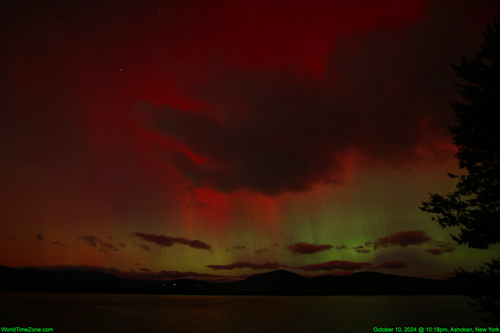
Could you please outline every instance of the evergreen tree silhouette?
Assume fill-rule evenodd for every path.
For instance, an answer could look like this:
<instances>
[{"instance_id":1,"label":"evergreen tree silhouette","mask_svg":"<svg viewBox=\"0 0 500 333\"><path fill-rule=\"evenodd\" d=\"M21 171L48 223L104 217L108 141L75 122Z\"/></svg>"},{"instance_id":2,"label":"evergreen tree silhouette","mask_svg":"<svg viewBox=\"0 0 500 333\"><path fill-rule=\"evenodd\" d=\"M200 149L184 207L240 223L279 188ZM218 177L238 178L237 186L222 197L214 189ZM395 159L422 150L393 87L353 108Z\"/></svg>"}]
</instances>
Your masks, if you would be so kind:
<instances>
[{"instance_id":1,"label":"evergreen tree silhouette","mask_svg":"<svg viewBox=\"0 0 500 333\"><path fill-rule=\"evenodd\" d=\"M452 235L453 239L460 244L465 244L472 248L485 249L492 245L500 242L500 67L500 21L495 21L482 32L485 42L471 60L464 57L459 65L453 64L455 73L464 83L456 83L458 91L464 102L457 102L452 104L458 124L454 126L449 126L449 130L453 137L453 143L459 148L455 156L459 162L459 167L465 171L463 175L448 174L449 177L458 179L456 190L444 196L439 194L430 194L430 198L419 207L422 211L437 214L432 220L438 222L442 228L457 226L461 229L458 235ZM500 322L499 289L500 260L492 259L492 263L486 263L487 269L483 268L471 274L460 268L459 276L467 277L474 287L468 291L475 302L471 304L481 313L489 313L490 317L484 320L491 322Z\"/></svg>"}]
</instances>

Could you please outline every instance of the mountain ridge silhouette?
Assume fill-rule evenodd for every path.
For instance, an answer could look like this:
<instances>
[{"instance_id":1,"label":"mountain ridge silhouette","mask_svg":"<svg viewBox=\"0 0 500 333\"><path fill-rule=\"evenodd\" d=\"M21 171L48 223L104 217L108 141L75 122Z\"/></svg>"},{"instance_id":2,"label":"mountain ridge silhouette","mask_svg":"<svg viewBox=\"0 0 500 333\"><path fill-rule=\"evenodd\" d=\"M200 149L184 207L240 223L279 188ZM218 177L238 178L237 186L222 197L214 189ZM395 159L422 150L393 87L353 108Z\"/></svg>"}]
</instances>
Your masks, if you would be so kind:
<instances>
[{"instance_id":1,"label":"mountain ridge silhouette","mask_svg":"<svg viewBox=\"0 0 500 333\"><path fill-rule=\"evenodd\" d=\"M239 281L214 283L193 279L176 279L167 281L139 279L123 279L112 274L94 271L84 272L76 270L44 270L33 268L13 268L5 266L0 266L0 291L73 292L102 293L170 294L229 295L463 295L465 282L455 278L443 280L393 275L376 272L359 272L346 276L324 275L310 278L283 269L255 274Z\"/></svg>"}]
</instances>

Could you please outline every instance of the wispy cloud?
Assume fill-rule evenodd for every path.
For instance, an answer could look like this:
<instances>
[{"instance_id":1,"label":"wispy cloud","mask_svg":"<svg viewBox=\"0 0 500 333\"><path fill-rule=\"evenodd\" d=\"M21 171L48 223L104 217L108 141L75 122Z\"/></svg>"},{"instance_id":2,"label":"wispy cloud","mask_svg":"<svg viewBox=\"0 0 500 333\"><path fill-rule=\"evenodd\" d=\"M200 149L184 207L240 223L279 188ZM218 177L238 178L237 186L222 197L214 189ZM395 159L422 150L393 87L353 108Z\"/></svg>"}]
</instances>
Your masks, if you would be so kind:
<instances>
[{"instance_id":1,"label":"wispy cloud","mask_svg":"<svg viewBox=\"0 0 500 333\"><path fill-rule=\"evenodd\" d=\"M260 264L245 262L235 262L237 263L233 263L226 265L207 265L206 267L210 268L214 270L229 270L238 269L249 268L253 270L266 269L277 269L281 267L287 267L284 265L282 265L276 262L268 262Z\"/></svg>"},{"instance_id":2,"label":"wispy cloud","mask_svg":"<svg viewBox=\"0 0 500 333\"><path fill-rule=\"evenodd\" d=\"M334 270L355 271L360 270L367 267L371 266L372 264L365 262L356 262L346 261L332 260L334 261L323 262L323 263L313 264L302 266L295 267L305 271L329 271Z\"/></svg>"},{"instance_id":3,"label":"wispy cloud","mask_svg":"<svg viewBox=\"0 0 500 333\"><path fill-rule=\"evenodd\" d=\"M433 241L433 239L427 235L426 231L420 230L414 230L408 231L397 232L384 237L379 238L374 241L368 241L361 245L353 248L359 253L369 253L373 250L377 250L383 248L397 247L401 247L405 248L411 245L421 245Z\"/></svg>"},{"instance_id":4,"label":"wispy cloud","mask_svg":"<svg viewBox=\"0 0 500 333\"><path fill-rule=\"evenodd\" d=\"M288 246L285 248L292 252L290 253L303 255L304 254L312 254L325 251L334 248L334 246L329 244L321 245L312 244L310 243L300 242Z\"/></svg>"},{"instance_id":5,"label":"wispy cloud","mask_svg":"<svg viewBox=\"0 0 500 333\"><path fill-rule=\"evenodd\" d=\"M436 244L434 248L429 249L425 250L425 251L434 255L441 255L444 253L452 252L455 251L458 244L450 242L444 242L440 241L442 242L436 242Z\"/></svg>"},{"instance_id":6,"label":"wispy cloud","mask_svg":"<svg viewBox=\"0 0 500 333\"><path fill-rule=\"evenodd\" d=\"M106 242L102 240L95 236L89 235L84 235L86 236L79 237L78 240L82 240L86 242L89 246L94 247L99 247L101 252L102 251L111 250L115 251L119 251L118 247L108 242Z\"/></svg>"},{"instance_id":7,"label":"wispy cloud","mask_svg":"<svg viewBox=\"0 0 500 333\"><path fill-rule=\"evenodd\" d=\"M206 250L211 252L212 250L211 245L205 243L199 240L192 240L182 237L171 237L163 235L147 234L139 232L136 232L131 234L143 240L162 246L166 247L170 247L176 244L186 245L192 248Z\"/></svg>"}]
</instances>

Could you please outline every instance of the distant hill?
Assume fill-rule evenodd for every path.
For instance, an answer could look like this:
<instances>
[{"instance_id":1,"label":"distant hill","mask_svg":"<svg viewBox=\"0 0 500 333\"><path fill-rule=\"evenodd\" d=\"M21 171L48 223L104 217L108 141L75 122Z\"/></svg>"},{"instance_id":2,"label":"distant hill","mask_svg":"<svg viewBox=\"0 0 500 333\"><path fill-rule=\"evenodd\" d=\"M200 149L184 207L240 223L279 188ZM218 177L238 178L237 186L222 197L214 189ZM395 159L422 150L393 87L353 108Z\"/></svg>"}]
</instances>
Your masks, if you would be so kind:
<instances>
[{"instance_id":1,"label":"distant hill","mask_svg":"<svg viewBox=\"0 0 500 333\"><path fill-rule=\"evenodd\" d=\"M225 284L229 288L234 288L234 290L249 291L253 291L257 290L262 291L274 291L279 292L291 290L301 290L307 286L307 278L298 274L284 270L278 270L274 271L253 275L241 281L232 282Z\"/></svg>"},{"instance_id":2,"label":"distant hill","mask_svg":"<svg viewBox=\"0 0 500 333\"><path fill-rule=\"evenodd\" d=\"M190 279L183 279L166 281L148 280L123 280L111 274L96 272L64 271L42 270L32 268L28 269L17 269L4 266L0 266L0 291L25 291L70 292L121 293L174 294L227 295L359 295L440 295L463 294L465 283L458 279L440 280L392 275L375 272L361 272L346 276L339 276L327 275L309 278L284 270L279 270L253 275L241 281L222 283L213 283Z\"/></svg>"},{"instance_id":3,"label":"distant hill","mask_svg":"<svg viewBox=\"0 0 500 333\"><path fill-rule=\"evenodd\" d=\"M111 289L121 284L122 280L113 275L94 271L85 272L73 270L42 270L33 268L21 269L17 269L4 266L0 266L0 290L7 291L7 290L26 291L54 291L73 292Z\"/></svg>"}]
</instances>

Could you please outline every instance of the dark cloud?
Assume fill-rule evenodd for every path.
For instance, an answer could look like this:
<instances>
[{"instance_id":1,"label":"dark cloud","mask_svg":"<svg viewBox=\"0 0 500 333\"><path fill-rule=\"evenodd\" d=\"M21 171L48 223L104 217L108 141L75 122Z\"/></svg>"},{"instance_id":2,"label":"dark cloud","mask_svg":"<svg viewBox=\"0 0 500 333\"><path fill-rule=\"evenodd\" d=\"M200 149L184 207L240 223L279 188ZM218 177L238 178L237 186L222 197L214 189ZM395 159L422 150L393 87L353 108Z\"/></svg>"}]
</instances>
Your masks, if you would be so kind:
<instances>
[{"instance_id":1,"label":"dark cloud","mask_svg":"<svg viewBox=\"0 0 500 333\"><path fill-rule=\"evenodd\" d=\"M387 261L376 265L371 268L374 269L395 269L406 268L409 266L408 265L405 261L397 260L393 260L391 261Z\"/></svg>"},{"instance_id":2,"label":"dark cloud","mask_svg":"<svg viewBox=\"0 0 500 333\"><path fill-rule=\"evenodd\" d=\"M385 237L379 238L375 241L367 241L362 245L352 248L359 253L369 253L373 250L376 250L381 248L400 247L406 247L412 245L417 245L428 244L434 248L424 250L427 252L436 255L440 255L444 253L455 251L457 244L453 243L433 240L425 231L421 230L411 230L413 231L396 232Z\"/></svg>"},{"instance_id":3,"label":"dark cloud","mask_svg":"<svg viewBox=\"0 0 500 333\"><path fill-rule=\"evenodd\" d=\"M84 241L89 245L93 247L100 247L99 251L102 252L108 250L119 251L118 247L108 242L106 242L102 240L95 236L87 235L77 238Z\"/></svg>"},{"instance_id":4,"label":"dark cloud","mask_svg":"<svg viewBox=\"0 0 500 333\"><path fill-rule=\"evenodd\" d=\"M448 10L441 5L433 4L425 17L415 23L396 27L385 26L337 37L327 60L323 79L301 73L298 69L287 68L271 71L255 71L230 68L215 61L201 65L192 71L204 73L205 81L180 88L188 98L201 102L200 110L186 112L167 105L138 104L136 108L151 115L148 119L150 127L187 148L198 157L206 157L207 161L201 161L180 150L171 149L166 152L166 159L196 187L208 186L222 192L229 192L246 189L272 196L282 193L309 190L315 183L338 182L343 180L344 161L350 153L356 152L364 162L381 162L396 167L421 159L441 160L452 157L452 145L441 144L450 140L445 126L453 121L453 114L448 104L458 97L453 84L455 79L450 63L459 60L470 43L471 35L464 33L464 26L458 23L461 15Z\"/></svg>"},{"instance_id":5,"label":"dark cloud","mask_svg":"<svg viewBox=\"0 0 500 333\"><path fill-rule=\"evenodd\" d=\"M440 255L446 252L451 252L455 250L438 249L429 249L425 250L425 251L434 255Z\"/></svg>"},{"instance_id":6,"label":"dark cloud","mask_svg":"<svg viewBox=\"0 0 500 333\"><path fill-rule=\"evenodd\" d=\"M258 249L254 250L254 253L257 255L262 255L264 253L270 252L270 249L266 248L260 248L262 249Z\"/></svg>"},{"instance_id":7,"label":"dark cloud","mask_svg":"<svg viewBox=\"0 0 500 333\"><path fill-rule=\"evenodd\" d=\"M38 241L42 241L43 239L43 235L41 234L37 234L36 237Z\"/></svg>"},{"instance_id":8,"label":"dark cloud","mask_svg":"<svg viewBox=\"0 0 500 333\"><path fill-rule=\"evenodd\" d=\"M206 267L210 268L214 270L231 270L236 269L249 268L253 270L268 269L277 269L281 267L287 267L284 265L282 265L276 262L270 263L272 262L267 262L262 264L258 264L246 262L237 262L232 264L224 265L207 265Z\"/></svg>"},{"instance_id":9,"label":"dark cloud","mask_svg":"<svg viewBox=\"0 0 500 333\"><path fill-rule=\"evenodd\" d=\"M433 239L427 235L425 231L421 230L415 230L411 231L397 232L388 236L377 239L374 243L368 242L364 244L367 246L372 246L374 250L381 248L385 248L397 246L402 247L406 247L410 245L420 245L432 241Z\"/></svg>"},{"instance_id":10,"label":"dark cloud","mask_svg":"<svg viewBox=\"0 0 500 333\"><path fill-rule=\"evenodd\" d=\"M249 249L245 246L230 246L232 247L228 247L224 250L226 251L230 251L231 249L236 250L245 250Z\"/></svg>"},{"instance_id":11,"label":"dark cloud","mask_svg":"<svg viewBox=\"0 0 500 333\"><path fill-rule=\"evenodd\" d=\"M299 242L288 246L286 247L291 253L296 254L312 254L332 249L334 247L331 245L317 245L303 242Z\"/></svg>"},{"instance_id":12,"label":"dark cloud","mask_svg":"<svg viewBox=\"0 0 500 333\"><path fill-rule=\"evenodd\" d=\"M179 244L186 245L192 248L199 249L207 250L208 251L212 251L211 245L205 243L199 240L190 240L186 238L180 237L172 237L161 235L148 234L137 232L131 234L144 240L161 246L170 247L175 244Z\"/></svg>"},{"instance_id":13,"label":"dark cloud","mask_svg":"<svg viewBox=\"0 0 500 333\"><path fill-rule=\"evenodd\" d=\"M97 247L98 242L102 242L103 241L94 236L83 236L78 238L79 239L81 239L87 242L90 246L95 247Z\"/></svg>"},{"instance_id":14,"label":"dark cloud","mask_svg":"<svg viewBox=\"0 0 500 333\"><path fill-rule=\"evenodd\" d=\"M346 245L342 245L334 247L339 250L340 249L346 249Z\"/></svg>"},{"instance_id":15,"label":"dark cloud","mask_svg":"<svg viewBox=\"0 0 500 333\"><path fill-rule=\"evenodd\" d=\"M327 114L335 115L325 110L332 108L332 101L315 80L304 83L285 72L263 73L245 73L235 72L226 77L217 77L205 87L198 87L209 100L211 106L204 110L193 112L186 112L166 106L138 105L139 109L153 113L150 124L153 128L187 146L197 155L210 157L210 162L198 163L180 151L169 151L167 157L180 173L198 187L207 185L225 193L246 188L269 195L275 195L284 191L301 191L309 189L315 182L332 180L329 175L332 159L326 142L321 143L317 135L310 135L309 131L313 130L320 117L315 120L314 111ZM237 108L237 113L215 118L218 109ZM315 128L325 134L326 129ZM336 123L339 119L331 119L332 123Z\"/></svg>"},{"instance_id":16,"label":"dark cloud","mask_svg":"<svg viewBox=\"0 0 500 333\"><path fill-rule=\"evenodd\" d=\"M370 253L371 251L371 250L367 248L371 243L372 242L365 242L365 244L364 246L362 245L352 248L355 249L356 252L361 253Z\"/></svg>"},{"instance_id":17,"label":"dark cloud","mask_svg":"<svg viewBox=\"0 0 500 333\"><path fill-rule=\"evenodd\" d=\"M441 255L441 254L455 251L457 245L456 243L446 242L436 242L435 248L430 249L426 249L425 251L434 255Z\"/></svg>"},{"instance_id":18,"label":"dark cloud","mask_svg":"<svg viewBox=\"0 0 500 333\"><path fill-rule=\"evenodd\" d=\"M302 266L295 267L305 271L318 271L325 270L323 271L337 270L352 271L356 271L372 265L366 262L354 262L346 261L332 260L334 261L323 262L323 263L313 264Z\"/></svg>"},{"instance_id":19,"label":"dark cloud","mask_svg":"<svg viewBox=\"0 0 500 333\"><path fill-rule=\"evenodd\" d=\"M142 271L147 272L152 272L153 270L146 268L141 268L138 270Z\"/></svg>"},{"instance_id":20,"label":"dark cloud","mask_svg":"<svg viewBox=\"0 0 500 333\"><path fill-rule=\"evenodd\" d=\"M55 245L67 246L69 245L66 245L66 244L59 241L56 241L51 243Z\"/></svg>"},{"instance_id":21,"label":"dark cloud","mask_svg":"<svg viewBox=\"0 0 500 333\"><path fill-rule=\"evenodd\" d=\"M150 251L150 247L148 245L144 244L140 243L142 244L137 244L137 246L146 251Z\"/></svg>"},{"instance_id":22,"label":"dark cloud","mask_svg":"<svg viewBox=\"0 0 500 333\"><path fill-rule=\"evenodd\" d=\"M55 265L51 266L24 266L18 268L32 268L44 270L53 270L64 271L73 270L85 272L95 271L99 272L104 273L116 274L122 272L118 269L113 267L108 267L108 268L100 266L77 265Z\"/></svg>"}]
</instances>

